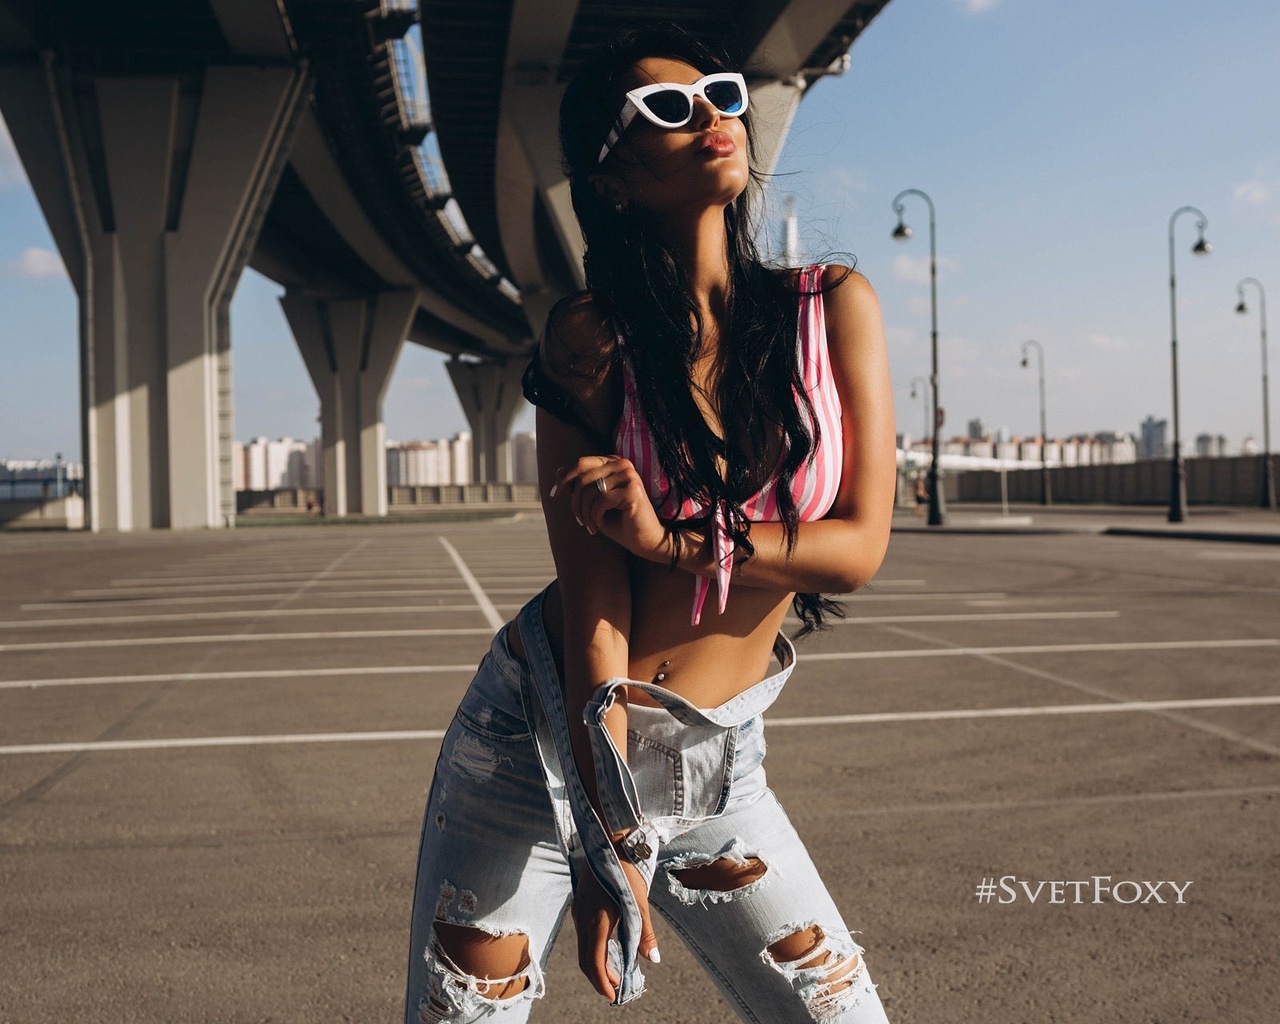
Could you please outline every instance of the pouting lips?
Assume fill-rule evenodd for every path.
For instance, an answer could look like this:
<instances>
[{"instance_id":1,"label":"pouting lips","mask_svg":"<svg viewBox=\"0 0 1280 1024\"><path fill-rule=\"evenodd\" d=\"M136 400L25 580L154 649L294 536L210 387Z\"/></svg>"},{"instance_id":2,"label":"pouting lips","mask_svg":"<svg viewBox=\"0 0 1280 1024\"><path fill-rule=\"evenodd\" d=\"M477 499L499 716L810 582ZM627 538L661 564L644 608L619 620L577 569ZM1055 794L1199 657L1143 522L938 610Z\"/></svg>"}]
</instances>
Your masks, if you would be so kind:
<instances>
[{"instance_id":1,"label":"pouting lips","mask_svg":"<svg viewBox=\"0 0 1280 1024\"><path fill-rule=\"evenodd\" d=\"M722 156L731 153L737 148L732 136L722 132L712 132L705 136L699 147L699 151L710 150Z\"/></svg>"}]
</instances>

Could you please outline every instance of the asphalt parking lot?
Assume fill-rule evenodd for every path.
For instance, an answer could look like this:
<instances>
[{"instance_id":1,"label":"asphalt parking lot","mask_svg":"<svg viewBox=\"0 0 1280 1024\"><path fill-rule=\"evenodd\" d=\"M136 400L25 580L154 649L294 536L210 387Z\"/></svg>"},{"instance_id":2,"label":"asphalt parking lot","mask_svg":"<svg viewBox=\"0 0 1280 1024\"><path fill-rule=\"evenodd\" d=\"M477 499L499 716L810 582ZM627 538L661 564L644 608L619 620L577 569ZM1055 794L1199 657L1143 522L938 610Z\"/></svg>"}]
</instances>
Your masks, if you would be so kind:
<instances>
[{"instance_id":1,"label":"asphalt parking lot","mask_svg":"<svg viewBox=\"0 0 1280 1024\"><path fill-rule=\"evenodd\" d=\"M441 735L494 630L552 577L552 563L539 518L497 522L265 528L201 534L0 535L0 1022L80 1022L396 1021L400 1020L416 842ZM801 662L767 717L768 774L862 946L894 1024L1274 1023L1280 998L1276 885L1280 863L1280 546L1131 536L897 532L878 580L847 602L850 618L800 645ZM611 1008L578 973L571 924L562 932L533 1021L729 1022L733 1015L674 933L657 921L663 964L646 968L650 991L629 1007Z\"/></svg>"}]
</instances>

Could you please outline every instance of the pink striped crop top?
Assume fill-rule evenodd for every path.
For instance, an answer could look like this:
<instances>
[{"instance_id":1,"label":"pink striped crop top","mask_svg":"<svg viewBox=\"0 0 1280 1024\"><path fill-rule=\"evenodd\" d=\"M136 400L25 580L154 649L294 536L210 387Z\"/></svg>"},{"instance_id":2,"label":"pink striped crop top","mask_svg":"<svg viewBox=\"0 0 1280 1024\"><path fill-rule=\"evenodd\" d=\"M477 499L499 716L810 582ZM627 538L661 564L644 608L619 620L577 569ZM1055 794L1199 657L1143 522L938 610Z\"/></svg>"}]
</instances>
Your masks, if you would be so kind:
<instances>
[{"instance_id":1,"label":"pink striped crop top","mask_svg":"<svg viewBox=\"0 0 1280 1024\"><path fill-rule=\"evenodd\" d=\"M801 522L823 518L835 501L843 466L841 405L831 368L827 344L822 294L819 289L823 265L817 264L801 271L801 290L800 301L797 333L803 382L813 404L821 432L820 444L792 481L792 494ZM636 392L636 384L629 361L624 359L624 400L614 439L616 453L630 460L647 485L649 495L659 516L667 520L694 518L708 514L706 503L695 497L677 505L668 477L664 473ZM719 613L726 607L735 544L726 529L727 508L722 501L713 511L713 538ZM773 479L742 505L747 519L754 521L780 521ZM698 626L710 579L696 576L691 623ZM779 466L785 453L779 452Z\"/></svg>"}]
</instances>

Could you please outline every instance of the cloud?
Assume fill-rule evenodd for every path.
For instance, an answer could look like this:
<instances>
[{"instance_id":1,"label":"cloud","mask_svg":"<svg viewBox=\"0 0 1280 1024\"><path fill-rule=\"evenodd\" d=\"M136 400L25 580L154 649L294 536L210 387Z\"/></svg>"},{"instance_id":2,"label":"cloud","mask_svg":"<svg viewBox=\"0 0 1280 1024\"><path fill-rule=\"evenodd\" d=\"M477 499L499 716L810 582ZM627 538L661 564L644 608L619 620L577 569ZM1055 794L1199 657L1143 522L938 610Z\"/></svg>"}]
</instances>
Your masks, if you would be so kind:
<instances>
[{"instance_id":1,"label":"cloud","mask_svg":"<svg viewBox=\"0 0 1280 1024\"><path fill-rule=\"evenodd\" d=\"M990 10L997 6L1000 0L963 0L965 12L969 14L980 14Z\"/></svg>"},{"instance_id":2,"label":"cloud","mask_svg":"<svg viewBox=\"0 0 1280 1024\"><path fill-rule=\"evenodd\" d=\"M1260 205L1269 202L1271 198L1271 193L1265 182L1255 179L1234 186L1234 194L1236 199L1251 204Z\"/></svg>"},{"instance_id":3,"label":"cloud","mask_svg":"<svg viewBox=\"0 0 1280 1024\"><path fill-rule=\"evenodd\" d=\"M894 258L893 271L898 280L919 283L928 283L930 278L929 258L925 256L914 258L905 254L900 254ZM957 266L954 260L944 256L938 258L937 262L939 273L940 280L945 270L953 270Z\"/></svg>"},{"instance_id":4,"label":"cloud","mask_svg":"<svg viewBox=\"0 0 1280 1024\"><path fill-rule=\"evenodd\" d=\"M24 185L28 182L11 137L4 121L0 116L0 189Z\"/></svg>"},{"instance_id":5,"label":"cloud","mask_svg":"<svg viewBox=\"0 0 1280 1024\"><path fill-rule=\"evenodd\" d=\"M864 177L856 173L850 168L842 165L838 165L829 171L824 185L832 191L841 194L852 192L867 192L870 188L870 184Z\"/></svg>"},{"instance_id":6,"label":"cloud","mask_svg":"<svg viewBox=\"0 0 1280 1024\"><path fill-rule=\"evenodd\" d=\"M1115 352L1130 352L1131 346L1128 340L1122 337L1098 333L1090 333L1087 338L1088 343L1091 348L1098 351Z\"/></svg>"},{"instance_id":7,"label":"cloud","mask_svg":"<svg viewBox=\"0 0 1280 1024\"><path fill-rule=\"evenodd\" d=\"M58 254L48 249L31 247L24 250L19 258L0 265L0 275L8 278L31 279L63 278L67 276L64 266Z\"/></svg>"}]
</instances>

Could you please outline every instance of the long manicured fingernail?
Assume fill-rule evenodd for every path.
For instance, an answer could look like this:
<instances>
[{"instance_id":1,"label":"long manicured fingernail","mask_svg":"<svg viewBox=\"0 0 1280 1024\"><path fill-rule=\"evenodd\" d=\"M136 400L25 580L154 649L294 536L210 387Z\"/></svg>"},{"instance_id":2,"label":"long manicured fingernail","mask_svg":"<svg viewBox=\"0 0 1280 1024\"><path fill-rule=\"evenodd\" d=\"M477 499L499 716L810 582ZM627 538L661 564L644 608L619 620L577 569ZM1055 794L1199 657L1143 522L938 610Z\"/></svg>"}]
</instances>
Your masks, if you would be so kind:
<instances>
[{"instance_id":1,"label":"long manicured fingernail","mask_svg":"<svg viewBox=\"0 0 1280 1024\"><path fill-rule=\"evenodd\" d=\"M553 484L549 491L549 496L553 498L556 496L558 489L558 484Z\"/></svg>"},{"instance_id":2,"label":"long manicured fingernail","mask_svg":"<svg viewBox=\"0 0 1280 1024\"><path fill-rule=\"evenodd\" d=\"M656 964L661 962L661 958L660 953L657 947L655 947L649 951L648 957L650 961Z\"/></svg>"},{"instance_id":3,"label":"long manicured fingernail","mask_svg":"<svg viewBox=\"0 0 1280 1024\"><path fill-rule=\"evenodd\" d=\"M575 519L579 526L585 526L583 520L579 517L575 515Z\"/></svg>"}]
</instances>

